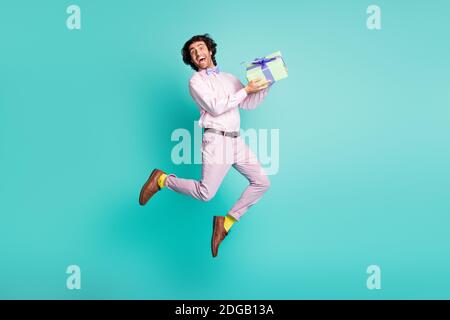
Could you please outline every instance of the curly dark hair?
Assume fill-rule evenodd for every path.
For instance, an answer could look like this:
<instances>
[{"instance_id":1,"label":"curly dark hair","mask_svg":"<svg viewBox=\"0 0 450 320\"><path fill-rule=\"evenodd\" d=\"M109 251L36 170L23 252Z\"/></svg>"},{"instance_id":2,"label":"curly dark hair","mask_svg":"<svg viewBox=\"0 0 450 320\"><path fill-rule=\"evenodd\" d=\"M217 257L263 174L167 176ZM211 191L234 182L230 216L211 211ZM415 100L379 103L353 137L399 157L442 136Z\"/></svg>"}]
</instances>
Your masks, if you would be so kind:
<instances>
[{"instance_id":1,"label":"curly dark hair","mask_svg":"<svg viewBox=\"0 0 450 320\"><path fill-rule=\"evenodd\" d=\"M191 59L191 56L189 50L189 46L193 43L199 41L203 41L206 45L208 49L211 53L212 60L215 66L216 65L217 65L215 57L217 44L215 42L210 36L209 34L204 34L202 35L196 35L189 39L184 45L181 51L183 59L183 61L186 65L190 65L195 71L199 71L197 67Z\"/></svg>"}]
</instances>

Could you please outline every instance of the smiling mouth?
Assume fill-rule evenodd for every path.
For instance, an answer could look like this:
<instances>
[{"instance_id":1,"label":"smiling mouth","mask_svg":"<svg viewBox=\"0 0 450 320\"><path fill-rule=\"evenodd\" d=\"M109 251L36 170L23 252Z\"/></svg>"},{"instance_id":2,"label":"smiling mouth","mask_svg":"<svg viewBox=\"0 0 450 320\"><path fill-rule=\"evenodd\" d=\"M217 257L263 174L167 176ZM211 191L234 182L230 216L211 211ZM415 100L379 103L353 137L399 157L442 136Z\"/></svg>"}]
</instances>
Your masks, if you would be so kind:
<instances>
[{"instance_id":1,"label":"smiling mouth","mask_svg":"<svg viewBox=\"0 0 450 320\"><path fill-rule=\"evenodd\" d=\"M201 63L207 60L205 59L207 58L202 57L201 56L198 60L199 63Z\"/></svg>"}]
</instances>

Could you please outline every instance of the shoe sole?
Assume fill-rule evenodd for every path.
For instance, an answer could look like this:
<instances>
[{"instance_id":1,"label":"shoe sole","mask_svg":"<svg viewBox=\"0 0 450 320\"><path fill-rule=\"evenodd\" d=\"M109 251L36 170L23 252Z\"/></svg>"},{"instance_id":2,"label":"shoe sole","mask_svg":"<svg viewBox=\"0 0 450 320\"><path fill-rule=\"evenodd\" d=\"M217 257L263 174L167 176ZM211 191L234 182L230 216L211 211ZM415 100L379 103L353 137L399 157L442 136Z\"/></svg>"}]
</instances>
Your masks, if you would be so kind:
<instances>
[{"instance_id":1,"label":"shoe sole","mask_svg":"<svg viewBox=\"0 0 450 320\"><path fill-rule=\"evenodd\" d=\"M146 187L150 182L153 175L157 170L158 169L154 169L151 173L149 177L143 186L142 186L139 198L139 203L142 207L143 206L147 203L142 203L141 199L142 199L143 194L144 190ZM147 199L150 200L150 199L151 198Z\"/></svg>"},{"instance_id":2,"label":"shoe sole","mask_svg":"<svg viewBox=\"0 0 450 320\"><path fill-rule=\"evenodd\" d=\"M218 255L216 253L216 256L214 256L214 244L213 246L214 242L214 238L216 227L216 219L217 221L216 217L213 217L213 232L212 236L211 243L212 256L215 257Z\"/></svg>"}]
</instances>

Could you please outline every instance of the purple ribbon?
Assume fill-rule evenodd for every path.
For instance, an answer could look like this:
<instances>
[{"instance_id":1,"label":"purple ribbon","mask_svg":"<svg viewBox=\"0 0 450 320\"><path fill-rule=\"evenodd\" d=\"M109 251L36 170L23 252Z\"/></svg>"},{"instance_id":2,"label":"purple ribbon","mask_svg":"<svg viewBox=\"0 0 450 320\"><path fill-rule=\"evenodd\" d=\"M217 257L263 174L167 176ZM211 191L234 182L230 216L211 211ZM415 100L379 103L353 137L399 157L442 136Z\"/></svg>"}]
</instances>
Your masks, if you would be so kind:
<instances>
[{"instance_id":1,"label":"purple ribbon","mask_svg":"<svg viewBox=\"0 0 450 320\"><path fill-rule=\"evenodd\" d=\"M272 74L269 67L268 68L267 63L276 60L277 58L281 58L281 56L274 56L276 57L268 58L256 58L251 62L252 66L248 67L247 70L250 70L256 68L261 67L261 70L266 78L266 79L271 81L270 85L271 85L275 82Z\"/></svg>"}]
</instances>

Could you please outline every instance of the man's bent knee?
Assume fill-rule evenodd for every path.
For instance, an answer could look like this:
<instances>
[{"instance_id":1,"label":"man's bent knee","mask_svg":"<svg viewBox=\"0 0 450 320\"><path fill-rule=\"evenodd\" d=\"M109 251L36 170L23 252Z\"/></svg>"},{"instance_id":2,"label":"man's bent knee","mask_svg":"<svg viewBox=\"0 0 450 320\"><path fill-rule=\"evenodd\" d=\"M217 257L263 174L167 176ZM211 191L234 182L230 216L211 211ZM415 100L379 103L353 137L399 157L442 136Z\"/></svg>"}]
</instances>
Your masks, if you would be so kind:
<instances>
[{"instance_id":1,"label":"man's bent knee","mask_svg":"<svg viewBox=\"0 0 450 320\"><path fill-rule=\"evenodd\" d=\"M270 187L270 182L269 178L265 175L261 175L257 180L251 184L257 187L262 191L264 192L268 190Z\"/></svg>"},{"instance_id":2,"label":"man's bent knee","mask_svg":"<svg viewBox=\"0 0 450 320\"><path fill-rule=\"evenodd\" d=\"M211 189L211 188L201 183L199 191L200 199L201 200L206 202L209 201L215 197L216 191Z\"/></svg>"}]
</instances>

